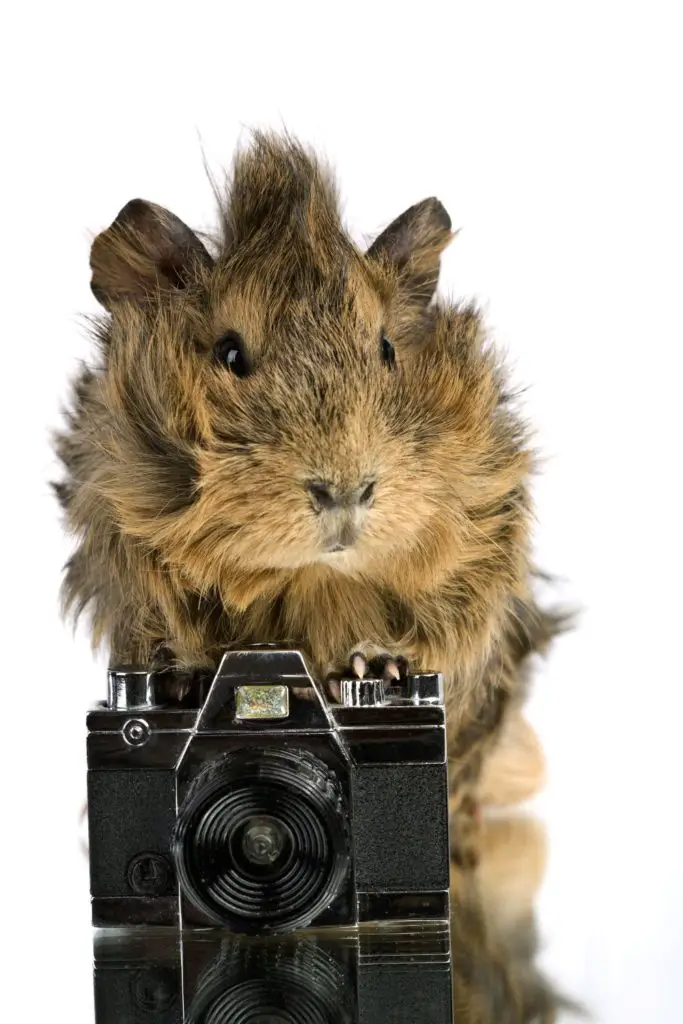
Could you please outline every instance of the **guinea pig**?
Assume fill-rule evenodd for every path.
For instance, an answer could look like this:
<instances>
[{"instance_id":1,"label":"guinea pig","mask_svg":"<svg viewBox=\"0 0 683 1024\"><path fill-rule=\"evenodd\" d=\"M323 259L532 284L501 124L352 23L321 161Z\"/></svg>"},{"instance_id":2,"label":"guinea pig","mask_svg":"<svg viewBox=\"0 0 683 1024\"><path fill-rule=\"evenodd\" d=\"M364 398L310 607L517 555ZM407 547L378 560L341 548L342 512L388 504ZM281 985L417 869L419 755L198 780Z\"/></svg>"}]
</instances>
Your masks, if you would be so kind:
<instances>
[{"instance_id":1,"label":"guinea pig","mask_svg":"<svg viewBox=\"0 0 683 1024\"><path fill-rule=\"evenodd\" d=\"M529 485L535 462L528 429L512 401L505 371L476 306L436 297L441 255L454 236L449 215L437 198L426 198L404 212L367 247L356 245L342 223L337 187L328 165L291 136L259 132L236 156L226 193L218 192L220 226L215 238L202 238L168 210L138 198L129 202L91 245L92 290L106 312L92 324L100 360L75 379L66 421L54 442L66 474L55 487L77 547L64 572L65 608L76 614L88 609L95 644L107 643L112 663L160 663L186 667L214 665L225 648L260 642L292 642L305 652L319 677L333 682L343 672L398 675L408 670L441 670L446 681L449 754L456 811L478 779L483 755L523 696L529 658L556 634L560 619L536 605L532 592Z\"/></svg>"}]
</instances>

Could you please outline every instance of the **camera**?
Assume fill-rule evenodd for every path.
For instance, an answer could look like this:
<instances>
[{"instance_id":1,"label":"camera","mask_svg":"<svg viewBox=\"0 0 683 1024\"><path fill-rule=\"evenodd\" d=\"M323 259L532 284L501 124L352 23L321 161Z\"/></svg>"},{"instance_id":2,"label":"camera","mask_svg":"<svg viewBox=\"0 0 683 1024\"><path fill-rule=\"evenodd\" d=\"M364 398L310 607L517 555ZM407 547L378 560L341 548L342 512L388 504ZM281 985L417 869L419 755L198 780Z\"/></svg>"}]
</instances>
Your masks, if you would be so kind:
<instances>
[{"instance_id":1,"label":"camera","mask_svg":"<svg viewBox=\"0 0 683 1024\"><path fill-rule=\"evenodd\" d=\"M390 683L381 679L341 679L336 701L312 675L301 651L279 646L260 645L225 653L215 674L156 672L126 666L110 670L108 699L89 710L87 724L89 857L93 924L97 927L144 925L224 929L247 934L288 932L304 928L418 919L448 920L449 905L448 791L443 682L439 673L420 673Z\"/></svg>"},{"instance_id":2,"label":"camera","mask_svg":"<svg viewBox=\"0 0 683 1024\"><path fill-rule=\"evenodd\" d=\"M164 929L113 929L94 934L94 976L95 1024L120 1024L124 1021L149 1024L341 1024L452 1024L451 948L449 930L445 923L417 922L395 928L382 925L363 931L338 931L299 936L247 937L213 931L182 932Z\"/></svg>"}]
</instances>

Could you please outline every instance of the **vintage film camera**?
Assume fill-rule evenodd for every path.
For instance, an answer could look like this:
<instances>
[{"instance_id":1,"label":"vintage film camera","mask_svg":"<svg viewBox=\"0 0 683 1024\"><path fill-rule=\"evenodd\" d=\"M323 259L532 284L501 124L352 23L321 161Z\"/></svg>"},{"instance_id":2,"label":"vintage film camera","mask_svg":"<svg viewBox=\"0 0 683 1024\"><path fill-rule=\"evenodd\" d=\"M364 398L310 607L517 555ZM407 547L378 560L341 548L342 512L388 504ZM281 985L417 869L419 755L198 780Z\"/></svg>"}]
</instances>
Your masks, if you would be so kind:
<instances>
[{"instance_id":1,"label":"vintage film camera","mask_svg":"<svg viewBox=\"0 0 683 1024\"><path fill-rule=\"evenodd\" d=\"M358 924L372 920L448 919L449 861L447 769L443 685L439 674L417 674L390 686L380 679L340 681L341 701L333 703L309 671L299 650L262 645L225 653L214 677L199 674L180 681L187 692L181 701L168 699L169 675L124 668L109 672L109 698L88 712L88 823L93 924L97 927L140 925L222 928L241 933L285 932L313 926Z\"/></svg>"},{"instance_id":2,"label":"vintage film camera","mask_svg":"<svg viewBox=\"0 0 683 1024\"><path fill-rule=\"evenodd\" d=\"M452 1024L450 934L446 923L416 922L396 927L382 925L362 930L328 930L296 936L245 937L213 930L186 932L163 929L115 929L97 933L94 942L95 1024L121 1024L126 1021L153 1024L329 1024Z\"/></svg>"}]
</instances>

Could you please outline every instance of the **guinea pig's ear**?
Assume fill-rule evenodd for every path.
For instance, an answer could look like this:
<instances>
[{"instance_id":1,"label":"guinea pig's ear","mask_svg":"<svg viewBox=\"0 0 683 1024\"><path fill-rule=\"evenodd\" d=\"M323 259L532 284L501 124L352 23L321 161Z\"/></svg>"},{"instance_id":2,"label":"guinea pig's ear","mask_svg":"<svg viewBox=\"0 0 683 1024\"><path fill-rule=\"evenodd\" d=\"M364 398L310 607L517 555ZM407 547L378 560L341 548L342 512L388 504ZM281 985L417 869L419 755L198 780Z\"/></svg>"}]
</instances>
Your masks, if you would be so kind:
<instances>
[{"instance_id":1,"label":"guinea pig's ear","mask_svg":"<svg viewBox=\"0 0 683 1024\"><path fill-rule=\"evenodd\" d=\"M186 287L197 264L212 265L212 259L202 243L192 230L177 217L162 207L140 199L135 199L126 204L109 227L95 238L91 249L90 264L92 271L91 288L98 301L109 310L121 299L142 300L158 288L170 291Z\"/></svg>"},{"instance_id":2,"label":"guinea pig's ear","mask_svg":"<svg viewBox=\"0 0 683 1024\"><path fill-rule=\"evenodd\" d=\"M415 302L426 304L431 300L438 284L441 254L454 236L451 230L451 218L438 199L432 197L412 206L389 225L376 239L367 251L367 257L387 260L398 268L401 286L407 290Z\"/></svg>"}]
</instances>

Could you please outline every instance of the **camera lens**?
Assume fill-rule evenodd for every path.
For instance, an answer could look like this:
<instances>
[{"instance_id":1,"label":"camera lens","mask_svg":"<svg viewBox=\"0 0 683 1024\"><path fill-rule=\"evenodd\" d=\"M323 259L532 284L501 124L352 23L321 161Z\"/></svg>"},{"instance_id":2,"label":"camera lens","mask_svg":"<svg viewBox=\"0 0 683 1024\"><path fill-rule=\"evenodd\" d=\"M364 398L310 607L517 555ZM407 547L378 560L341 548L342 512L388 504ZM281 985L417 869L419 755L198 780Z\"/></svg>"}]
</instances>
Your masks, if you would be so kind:
<instances>
[{"instance_id":1,"label":"camera lens","mask_svg":"<svg viewBox=\"0 0 683 1024\"><path fill-rule=\"evenodd\" d=\"M350 862L345 801L336 776L325 763L307 751L263 749L240 750L206 768L195 780L179 813L173 848L180 883L188 900L213 922L241 932L284 931L309 925L341 892Z\"/></svg>"}]
</instances>

